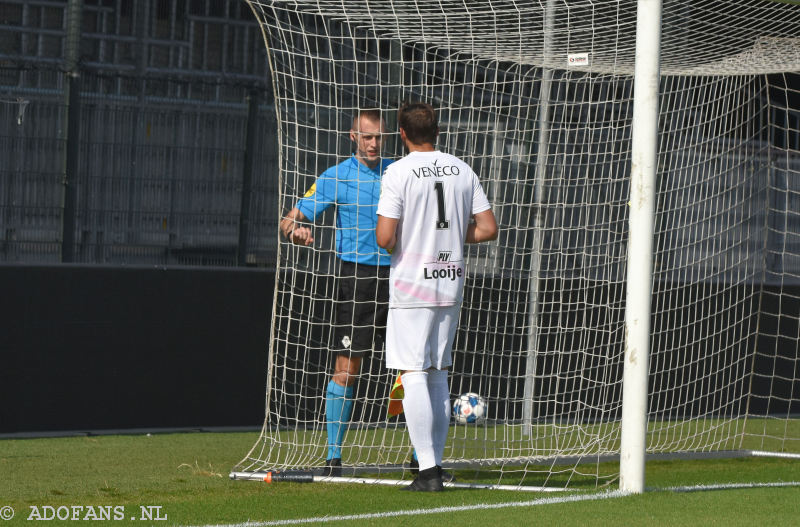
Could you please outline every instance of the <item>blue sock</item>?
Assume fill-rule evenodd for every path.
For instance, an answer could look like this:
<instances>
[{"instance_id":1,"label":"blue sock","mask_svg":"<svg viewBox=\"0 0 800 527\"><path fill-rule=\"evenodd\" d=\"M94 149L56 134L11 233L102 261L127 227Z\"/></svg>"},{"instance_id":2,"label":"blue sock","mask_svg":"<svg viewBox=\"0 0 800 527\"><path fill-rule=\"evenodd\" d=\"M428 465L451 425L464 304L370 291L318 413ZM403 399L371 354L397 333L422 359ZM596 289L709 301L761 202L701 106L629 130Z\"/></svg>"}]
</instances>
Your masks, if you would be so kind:
<instances>
[{"instance_id":1,"label":"blue sock","mask_svg":"<svg viewBox=\"0 0 800 527\"><path fill-rule=\"evenodd\" d=\"M418 456L417 458L416 450L414 450L412 456L414 460L418 461Z\"/></svg>"},{"instance_id":2,"label":"blue sock","mask_svg":"<svg viewBox=\"0 0 800 527\"><path fill-rule=\"evenodd\" d=\"M327 459L337 458L341 458L341 447L349 422L353 406L353 402L352 398L354 391L354 386L344 387L339 385L332 380L327 384L326 399L326 412L328 443L328 448Z\"/></svg>"}]
</instances>

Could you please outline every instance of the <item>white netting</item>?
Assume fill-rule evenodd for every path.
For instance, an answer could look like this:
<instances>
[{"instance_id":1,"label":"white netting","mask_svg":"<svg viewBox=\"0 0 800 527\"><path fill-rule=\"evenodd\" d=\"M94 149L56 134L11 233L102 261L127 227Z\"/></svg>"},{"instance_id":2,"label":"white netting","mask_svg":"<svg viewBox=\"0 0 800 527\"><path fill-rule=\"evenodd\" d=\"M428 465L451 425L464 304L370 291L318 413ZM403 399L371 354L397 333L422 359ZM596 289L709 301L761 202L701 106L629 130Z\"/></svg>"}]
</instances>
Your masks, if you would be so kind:
<instances>
[{"instance_id":1,"label":"white netting","mask_svg":"<svg viewBox=\"0 0 800 527\"><path fill-rule=\"evenodd\" d=\"M480 175L502 230L496 244L468 248L469 275L454 353L450 395L476 391L489 401L489 419L480 426L453 424L444 464L493 469L474 474L479 479L529 485L600 485L616 478L618 466L601 462L619 451L636 2L403 1L250 1L268 46L279 121L281 207L287 212L324 169L348 157L350 120L359 107L382 107L391 128L398 103L411 99L435 103L443 127L438 146L463 158ZM752 1L664 1L654 273L648 451L654 453L766 448L800 451L800 432L791 416L800 412L800 321L800 92L800 5ZM325 456L325 385L331 373L330 328L337 285L332 212L316 222L314 247L280 246L270 346L266 421L261 439L236 469L244 471L320 466ZM401 419L386 420L387 396L396 372L386 372L380 350L364 363L343 457L346 466L390 468L408 460L410 445ZM386 157L400 157L398 141L389 141Z\"/></svg>"},{"instance_id":2,"label":"white netting","mask_svg":"<svg viewBox=\"0 0 800 527\"><path fill-rule=\"evenodd\" d=\"M635 55L636 1L521 1L476 0L421 2L387 2L315 0L290 2L250 2L258 10L270 9L321 16L332 23L346 24L353 32L365 31L379 38L443 49L455 54L466 54L478 60L499 61L561 69L567 67L569 54L590 53L590 64L578 68L599 73L632 74ZM800 15L795 4L763 0L690 2L686 0L663 0L661 72L665 75L700 74L753 74L800 70Z\"/></svg>"}]
</instances>

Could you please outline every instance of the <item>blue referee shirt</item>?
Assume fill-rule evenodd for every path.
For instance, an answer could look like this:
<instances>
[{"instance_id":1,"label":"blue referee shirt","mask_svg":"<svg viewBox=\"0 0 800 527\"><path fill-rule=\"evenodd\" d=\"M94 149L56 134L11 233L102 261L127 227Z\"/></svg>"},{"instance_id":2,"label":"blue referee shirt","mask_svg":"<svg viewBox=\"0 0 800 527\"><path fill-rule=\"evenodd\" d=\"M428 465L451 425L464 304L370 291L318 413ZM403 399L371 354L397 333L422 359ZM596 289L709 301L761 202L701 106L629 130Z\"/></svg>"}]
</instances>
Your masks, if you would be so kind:
<instances>
[{"instance_id":1,"label":"blue referee shirt","mask_svg":"<svg viewBox=\"0 0 800 527\"><path fill-rule=\"evenodd\" d=\"M328 169L319 176L314 184L297 203L296 207L309 219L313 221L328 208L332 205L336 204L336 251L339 258L346 261L372 265L390 265L390 255L377 245L375 232L377 221L377 205L380 194L381 174L392 161L382 159L376 168L372 169L363 164L354 156Z\"/></svg>"}]
</instances>

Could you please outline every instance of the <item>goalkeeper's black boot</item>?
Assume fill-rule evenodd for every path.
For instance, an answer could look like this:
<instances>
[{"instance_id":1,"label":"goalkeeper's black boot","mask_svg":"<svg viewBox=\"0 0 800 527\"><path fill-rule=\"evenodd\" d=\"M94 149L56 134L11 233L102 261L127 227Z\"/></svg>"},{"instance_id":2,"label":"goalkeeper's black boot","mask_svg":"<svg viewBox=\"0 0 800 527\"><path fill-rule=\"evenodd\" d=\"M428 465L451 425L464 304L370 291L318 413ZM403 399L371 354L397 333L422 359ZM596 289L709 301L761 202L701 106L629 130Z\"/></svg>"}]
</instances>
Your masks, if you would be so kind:
<instances>
[{"instance_id":1,"label":"goalkeeper's black boot","mask_svg":"<svg viewBox=\"0 0 800 527\"><path fill-rule=\"evenodd\" d=\"M410 473L415 475L419 473L419 467L418 460L412 456L408 464ZM443 482L455 482L456 480L455 476L439 467L440 469L440 475Z\"/></svg>"},{"instance_id":2,"label":"goalkeeper's black boot","mask_svg":"<svg viewBox=\"0 0 800 527\"><path fill-rule=\"evenodd\" d=\"M444 490L442 479L440 475L440 469L437 465L428 469L419 471L418 476L414 479L412 483L403 489L408 491L439 492Z\"/></svg>"},{"instance_id":3,"label":"goalkeeper's black boot","mask_svg":"<svg viewBox=\"0 0 800 527\"><path fill-rule=\"evenodd\" d=\"M437 465L438 470L439 468L439 473L441 478L443 482L452 483L450 482L455 482L456 480L455 476L453 474L446 471L440 466Z\"/></svg>"},{"instance_id":4,"label":"goalkeeper's black boot","mask_svg":"<svg viewBox=\"0 0 800 527\"><path fill-rule=\"evenodd\" d=\"M326 460L325 466L323 467L322 474L323 477L341 477L342 473L341 458L334 458Z\"/></svg>"}]
</instances>

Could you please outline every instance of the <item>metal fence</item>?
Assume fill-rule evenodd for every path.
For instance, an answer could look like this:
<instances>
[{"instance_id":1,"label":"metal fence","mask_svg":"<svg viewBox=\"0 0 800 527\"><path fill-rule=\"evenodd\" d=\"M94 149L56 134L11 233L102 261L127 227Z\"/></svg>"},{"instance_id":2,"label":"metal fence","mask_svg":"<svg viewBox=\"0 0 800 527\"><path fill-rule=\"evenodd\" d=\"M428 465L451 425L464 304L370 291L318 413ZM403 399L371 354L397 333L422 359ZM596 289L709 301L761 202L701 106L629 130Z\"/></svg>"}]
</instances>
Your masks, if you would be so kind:
<instances>
[{"instance_id":1,"label":"metal fence","mask_svg":"<svg viewBox=\"0 0 800 527\"><path fill-rule=\"evenodd\" d=\"M190 265L274 265L279 218L277 124L262 33L246 2L239 0L0 0L0 262ZM775 218L769 226L767 269L771 276L798 276L797 153L800 149L796 75L781 86L787 100L765 120L772 123L770 137L759 138L791 153L781 160L751 156L763 176L754 181L775 180L781 193L762 208ZM577 228L583 214L566 217L557 203L552 217L573 232L575 246L583 246L588 230ZM497 177L487 185L490 194L505 192L530 201L528 180L521 177L517 190ZM471 147L477 169L498 148L513 148L493 138L485 146L486 152ZM564 178L555 181L556 194L573 193L558 203L579 199L577 192ZM520 173L511 156L499 156L494 170ZM516 203L508 199L511 206L497 205L501 223L512 224ZM515 249L509 252L510 267L528 268ZM316 165L326 163L326 157L310 147ZM611 248L609 241L598 239L591 247ZM686 247L690 244L672 240L663 246ZM679 199L681 192L661 191L670 199ZM457 133L449 147L460 153ZM462 135L473 140L477 131L470 128ZM760 211L751 221L765 223ZM589 210L578 200L577 211ZM553 252L563 259L564 248ZM673 251L673 259L687 251ZM691 230L673 236L691 236ZM578 163L576 177L584 172ZM604 137L594 143L609 144Z\"/></svg>"},{"instance_id":2,"label":"metal fence","mask_svg":"<svg viewBox=\"0 0 800 527\"><path fill-rule=\"evenodd\" d=\"M274 265L278 217L276 123L261 32L246 3L239 0L84 0L76 22L73 1L15 0L0 2L0 218L0 262L41 263L67 262L120 264L197 265ZM83 30L76 36L70 36L77 22Z\"/></svg>"}]
</instances>

